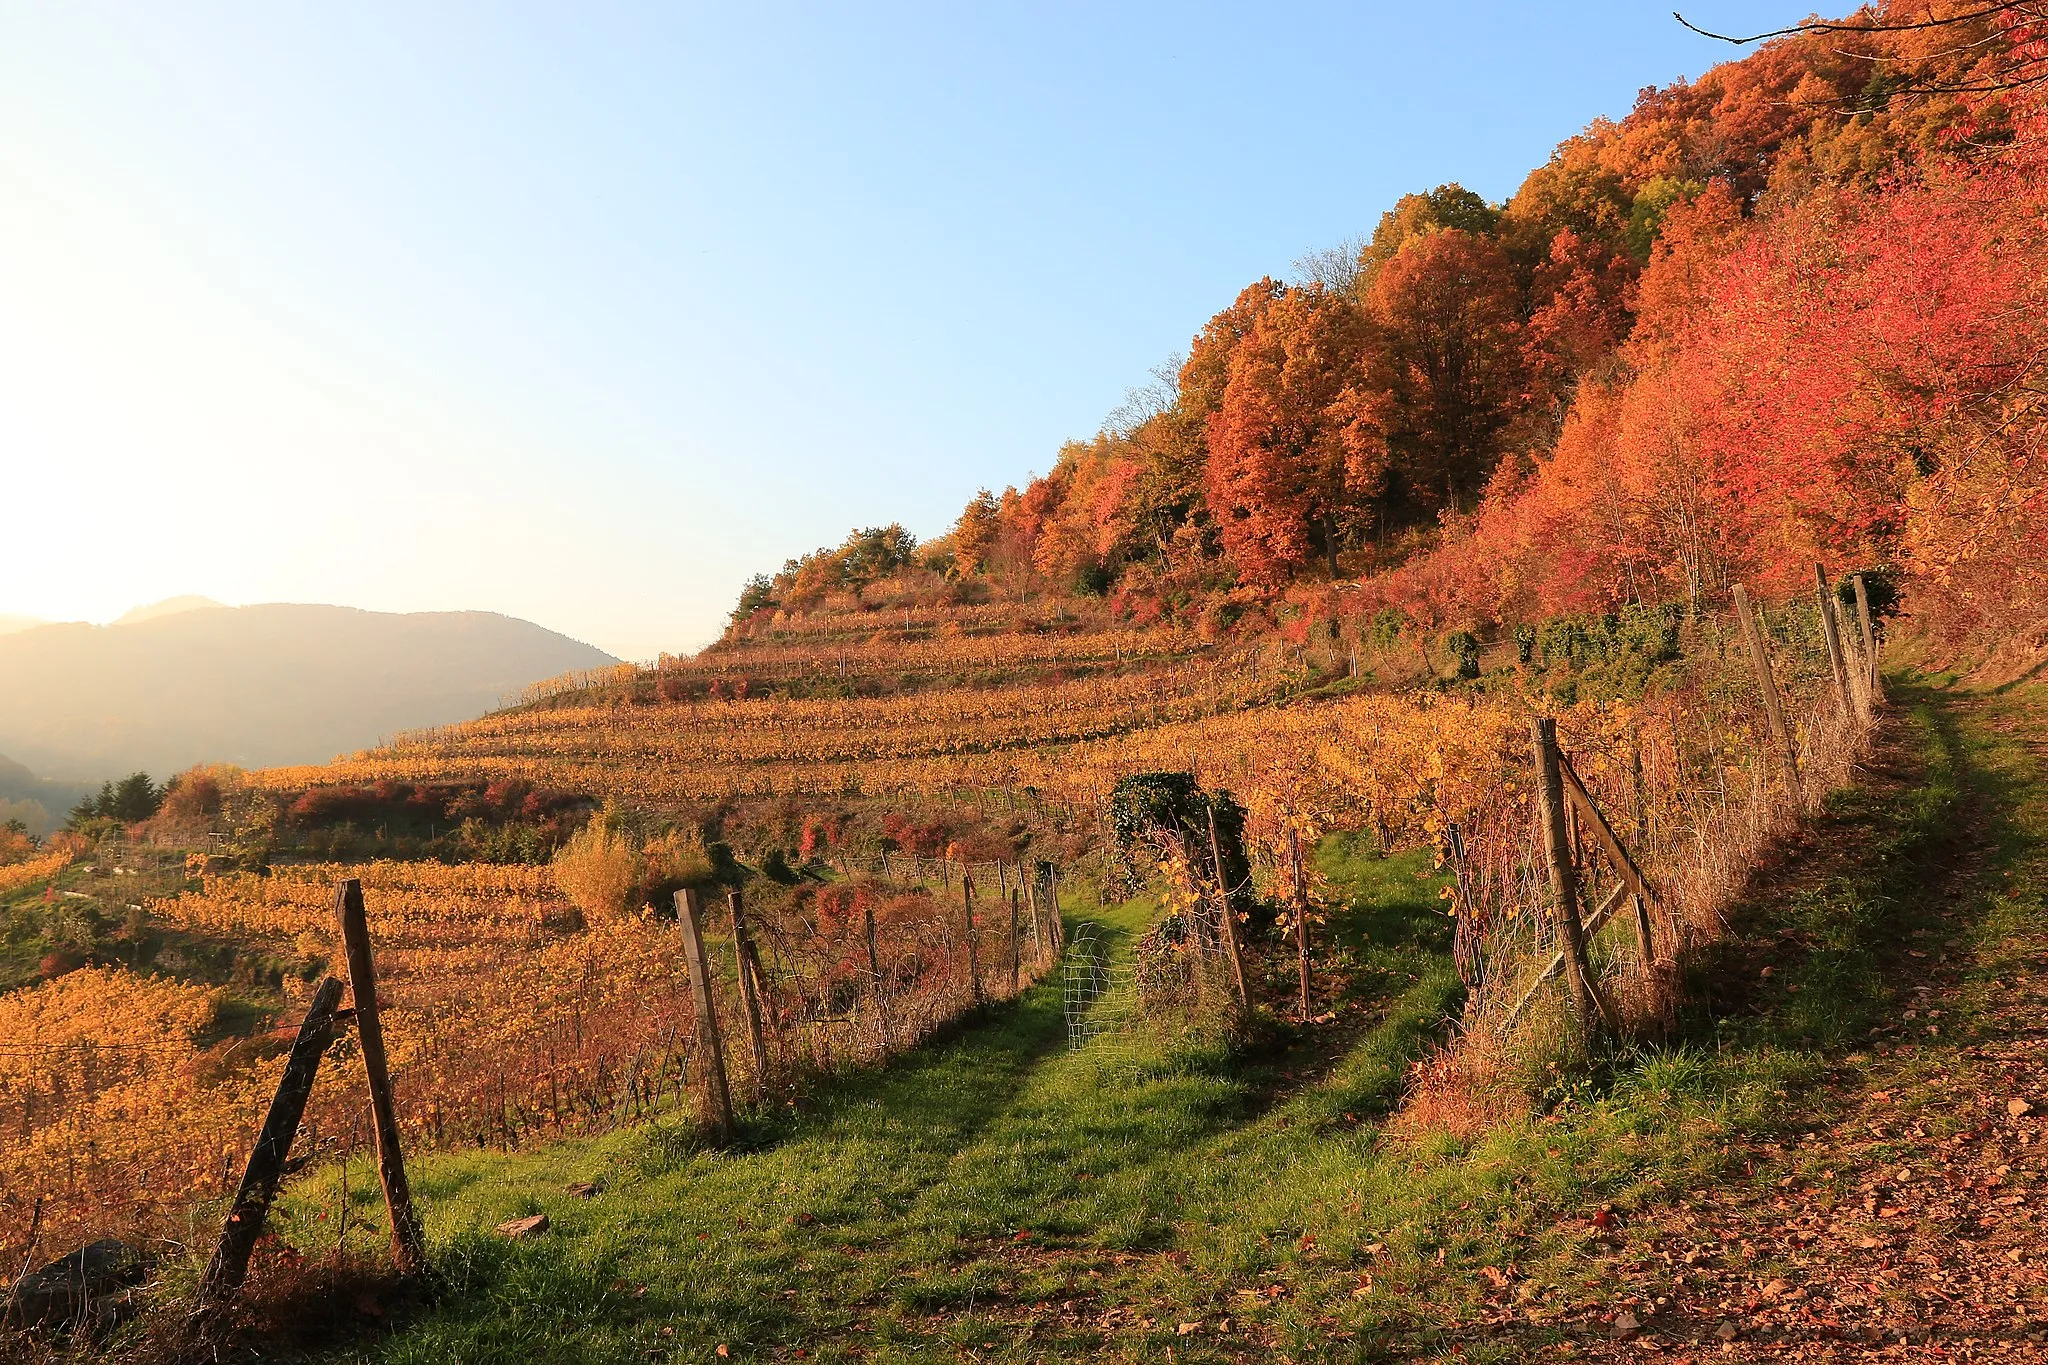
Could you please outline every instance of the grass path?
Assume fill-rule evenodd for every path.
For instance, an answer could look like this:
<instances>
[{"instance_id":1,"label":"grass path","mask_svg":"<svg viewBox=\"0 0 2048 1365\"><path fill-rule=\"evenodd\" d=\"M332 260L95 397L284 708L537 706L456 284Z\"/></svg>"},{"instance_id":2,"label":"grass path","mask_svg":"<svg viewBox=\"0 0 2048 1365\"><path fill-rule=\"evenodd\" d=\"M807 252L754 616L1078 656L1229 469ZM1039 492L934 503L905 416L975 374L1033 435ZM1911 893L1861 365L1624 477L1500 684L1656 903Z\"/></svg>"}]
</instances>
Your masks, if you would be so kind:
<instances>
[{"instance_id":1,"label":"grass path","mask_svg":"<svg viewBox=\"0 0 2048 1365\"><path fill-rule=\"evenodd\" d=\"M1056 985L1047 984L891 1067L828 1086L808 1111L756 1125L746 1151L708 1154L654 1128L527 1153L440 1156L422 1163L417 1179L446 1281L436 1301L327 1354L382 1361L937 1360L1525 1359L1535 1355L1798 1358L1874 1351L2042 1352L2042 1257L2029 1191L2048 1176L2048 1150L2015 1098L2048 1110L2048 906L2048 699L2041 688L1974 697L1921 682L1904 688L1870 772L1758 881L1725 949L1702 967L1680 1042L1617 1056L1600 1074L1553 1084L1540 1114L1473 1139L1390 1134L1382 1125L1411 1062L1432 1044L1459 995L1425 867L1328 840L1318 857L1347 906L1334 916L1337 1020L1307 1031L1275 1026L1245 1049L1097 1044L1070 1054ZM317 1246L335 1190L317 1182L294 1199L292 1236ZM498 1221L541 1210L553 1220L546 1237L510 1245L488 1233ZM1068 907L1127 937L1143 907Z\"/></svg>"},{"instance_id":2,"label":"grass path","mask_svg":"<svg viewBox=\"0 0 2048 1365\"><path fill-rule=\"evenodd\" d=\"M716 1358L714 1354L825 1359L1088 1354L1110 1347L1141 1357L1230 1325L1257 1344L1320 1326L1283 1292L1247 1314L1213 1276L1266 1278L1277 1260L1316 1254L1314 1225L1345 1218L1329 1199L1370 1160L1372 1126L1398 1095L1404 1070L1438 1032L1457 995L1433 882L1416 856L1384 860L1335 841L1323 851L1325 870L1356 902L1338 926L1345 991L1321 1039L1278 1025L1250 1051L1105 1038L1071 1054L1056 980L891 1067L829 1086L806 1114L756 1125L738 1154L699 1152L655 1128L518 1155L449 1155L422 1162L415 1181L450 1281L437 1303L392 1339L359 1343L347 1353L397 1360ZM330 1181L303 1191L293 1204L293 1237L314 1246L336 1193ZM498 1221L544 1210L552 1222L546 1238L511 1246L487 1234ZM1112 943L1126 942L1148 911L1136 905L1086 909ZM578 1182L602 1186L595 1199L566 1194Z\"/></svg>"}]
</instances>

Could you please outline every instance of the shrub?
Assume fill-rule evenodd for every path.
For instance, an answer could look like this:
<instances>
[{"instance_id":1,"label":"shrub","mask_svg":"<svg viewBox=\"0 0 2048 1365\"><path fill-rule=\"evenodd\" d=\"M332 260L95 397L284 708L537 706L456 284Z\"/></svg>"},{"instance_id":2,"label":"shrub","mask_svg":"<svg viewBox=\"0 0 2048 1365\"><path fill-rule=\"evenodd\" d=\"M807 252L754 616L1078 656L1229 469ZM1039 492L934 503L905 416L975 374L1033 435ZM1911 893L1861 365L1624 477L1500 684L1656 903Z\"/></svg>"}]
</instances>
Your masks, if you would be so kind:
<instances>
[{"instance_id":1,"label":"shrub","mask_svg":"<svg viewBox=\"0 0 2048 1365\"><path fill-rule=\"evenodd\" d=\"M719 880L717 862L700 837L691 832L676 831L651 839L642 851L640 879L634 889L636 899L659 910L666 910L678 890L689 888L706 891Z\"/></svg>"},{"instance_id":2,"label":"shrub","mask_svg":"<svg viewBox=\"0 0 2048 1365\"><path fill-rule=\"evenodd\" d=\"M569 839L551 860L556 883L566 897L585 915L597 919L620 919L632 909L631 902L642 881L642 859L629 837L601 812L594 814L587 826Z\"/></svg>"}]
</instances>

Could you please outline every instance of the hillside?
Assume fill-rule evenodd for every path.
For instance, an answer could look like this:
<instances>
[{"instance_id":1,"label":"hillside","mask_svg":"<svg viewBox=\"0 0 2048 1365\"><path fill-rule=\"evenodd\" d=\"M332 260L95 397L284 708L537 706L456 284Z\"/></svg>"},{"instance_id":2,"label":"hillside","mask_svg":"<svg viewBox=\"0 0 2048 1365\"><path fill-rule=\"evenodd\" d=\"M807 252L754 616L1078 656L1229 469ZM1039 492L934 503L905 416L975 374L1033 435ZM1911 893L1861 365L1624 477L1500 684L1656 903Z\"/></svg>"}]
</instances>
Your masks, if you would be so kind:
<instances>
[{"instance_id":1,"label":"hillside","mask_svg":"<svg viewBox=\"0 0 2048 1365\"><path fill-rule=\"evenodd\" d=\"M2041 356L2048 352L2047 67L2036 8L2002 3L1980 7L1879 5L1847 21L1783 36L1694 80L1642 91L1633 110L1566 140L1501 203L1451 182L1402 197L1360 243L1309 256L1290 278L1251 281L1093 436L1067 442L1044 476L972 499L948 533L919 546L898 526L868 529L756 577L739 599L733 629L776 614L829 612L904 565L960 580L1103 598L1123 621L1203 630L1366 631L1383 610L1432 631L1504 629L1557 613L1614 611L1639 602L1724 603L1737 580L1781 595L1805 586L1814 560L1888 567L1930 620L2039 644L2048 612L2048 488L2039 453L2048 425Z\"/></svg>"},{"instance_id":2,"label":"hillside","mask_svg":"<svg viewBox=\"0 0 2048 1365\"><path fill-rule=\"evenodd\" d=\"M39 777L24 765L0 754L0 825L15 819L21 820L31 834L42 835L61 822L66 812L90 791L84 784L67 783Z\"/></svg>"},{"instance_id":3,"label":"hillside","mask_svg":"<svg viewBox=\"0 0 2048 1365\"><path fill-rule=\"evenodd\" d=\"M939 539L873 526L753 579L712 647L642 665L569 658L498 684L505 697L299 757L184 773L153 817L0 848L0 1133L0 1246L121 1236L163 1258L124 1349L363 1360L858 1360L1853 1359L1896 1346L1962 1359L2037 1356L2048 1328L2039 1225L2043 871L2048 855L2048 479L2048 203L2038 171L2048 20L2014 5L1887 27L1894 5L1766 45L1569 140L1500 205L1448 184L1401 200L1362 248L1250 287L1201 331L1174 379L1023 488L978 497ZM0 638L0 749L37 765L8 697L24 647L108 651L75 676L77 728L122 729L97 687L164 693L221 734L239 714L283 731L346 694L452 697L465 643L528 631L534 653L583 649L501 617L290 617L273 650L194 664L273 608L199 609L106 630L52 626ZM433 1277L397 1276L364 1105L366 1023L316 1063L293 1174L246 1288L191 1338L188 1292L299 1025L348 973L336 907L362 896L394 1097Z\"/></svg>"},{"instance_id":4,"label":"hillside","mask_svg":"<svg viewBox=\"0 0 2048 1365\"><path fill-rule=\"evenodd\" d=\"M164 775L203 761L252 766L323 760L404 729L473 717L538 679L613 662L600 651L523 621L484 612L389 614L329 606L275 604L234 608L191 609L115 626L43 625L0 636L0 752L46 777L95 778L141 769Z\"/></svg>"},{"instance_id":5,"label":"hillside","mask_svg":"<svg viewBox=\"0 0 2048 1365\"><path fill-rule=\"evenodd\" d=\"M2035 1025L2048 991L2041 967L2048 697L1924 683L1908 691L1874 758L1875 774L1743 900L1704 997L1666 1043L1621 1054L1599 1079L1557 1080L1541 1113L1517 1119L1462 1110L1452 1095L1393 1113L1456 990L1443 923L1413 865L1382 862L1336 840L1318 856L1336 937L1353 963L1331 1020L1238 1053L1070 1046L1056 984L896 1067L849 1077L801 1112L763 1117L738 1152L688 1151L656 1127L522 1154L456 1153L427 1162L417 1178L456 1287L386 1340L373 1328L350 1353L374 1360L524 1358L539 1349L594 1362L719 1352L738 1360L975 1359L1377 1360L1682 1359L1696 1360L2039 1359L2046 1315L2034 1204L2048 1173L2038 1129L2048 1080ZM294 1204L296 1236L318 1245L339 1192L330 1174ZM1143 912L1079 902L1068 912L1128 944ZM492 1228L540 1212L552 1220L544 1237L508 1245ZM378 1210L359 1180L353 1199L373 1229Z\"/></svg>"}]
</instances>

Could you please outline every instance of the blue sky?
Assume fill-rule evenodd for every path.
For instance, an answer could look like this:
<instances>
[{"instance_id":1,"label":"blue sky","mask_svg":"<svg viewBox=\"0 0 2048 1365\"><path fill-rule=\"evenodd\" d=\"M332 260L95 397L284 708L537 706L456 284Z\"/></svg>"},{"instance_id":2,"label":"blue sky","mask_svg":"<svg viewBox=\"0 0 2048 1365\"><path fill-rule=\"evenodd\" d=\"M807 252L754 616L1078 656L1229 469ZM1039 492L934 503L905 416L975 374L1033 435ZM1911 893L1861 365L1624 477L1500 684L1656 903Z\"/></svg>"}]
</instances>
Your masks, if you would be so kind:
<instances>
[{"instance_id":1,"label":"blue sky","mask_svg":"<svg viewBox=\"0 0 2048 1365\"><path fill-rule=\"evenodd\" d=\"M1452 180L1500 199L1562 138L1658 85L1734 54L1678 27L1662 4L1211 6L58 5L6 0L0 11L0 491L8 511L0 612L98 621L165 595L333 602L392 611L479 607L524 616L632 658L706 643L747 575L874 522L937 535L978 486L1020 482L1100 420L1244 284L1370 226L1400 193ZM1793 22L1804 10L1743 0L1701 0L1687 16L1723 31Z\"/></svg>"}]
</instances>

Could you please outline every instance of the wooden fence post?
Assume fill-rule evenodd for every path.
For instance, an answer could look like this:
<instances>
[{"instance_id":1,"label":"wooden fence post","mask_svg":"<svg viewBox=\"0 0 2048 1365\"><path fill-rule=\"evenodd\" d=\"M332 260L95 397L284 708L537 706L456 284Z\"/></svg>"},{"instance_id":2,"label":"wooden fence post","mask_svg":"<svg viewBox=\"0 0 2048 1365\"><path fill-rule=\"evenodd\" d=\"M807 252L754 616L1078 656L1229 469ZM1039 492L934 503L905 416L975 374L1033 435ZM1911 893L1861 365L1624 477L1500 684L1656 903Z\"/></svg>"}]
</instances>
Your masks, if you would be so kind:
<instances>
[{"instance_id":1,"label":"wooden fence post","mask_svg":"<svg viewBox=\"0 0 2048 1365\"><path fill-rule=\"evenodd\" d=\"M747 923L741 889L729 888L728 900L734 932L737 977L747 1024L753 1064L756 1101L765 1103L768 1093L769 1064L764 1035L758 962Z\"/></svg>"},{"instance_id":2,"label":"wooden fence post","mask_svg":"<svg viewBox=\"0 0 2048 1365\"><path fill-rule=\"evenodd\" d=\"M1538 785L1545 849L1557 902L1556 923L1564 945L1564 967L1581 1030L1589 1040L1597 1035L1602 1023L1613 1024L1606 1004L1593 985L1578 909L1578 888L1566 826L1565 804L1554 718L1538 717L1532 721L1532 735L1538 771Z\"/></svg>"},{"instance_id":3,"label":"wooden fence post","mask_svg":"<svg viewBox=\"0 0 2048 1365\"><path fill-rule=\"evenodd\" d=\"M1446 827L1446 842L1454 878L1456 919L1453 935L1453 951L1454 967L1468 991L1467 1013L1477 1006L1479 985L1483 982L1484 968L1483 944L1466 868L1466 852L1461 824L1451 820Z\"/></svg>"},{"instance_id":4,"label":"wooden fence post","mask_svg":"<svg viewBox=\"0 0 2048 1365\"><path fill-rule=\"evenodd\" d=\"M1213 803L1208 811L1208 832L1212 867L1218 894L1224 941L1232 973L1233 983L1241 1008L1249 1009L1249 996L1235 924L1235 914L1230 901L1229 889L1220 855L1220 847Z\"/></svg>"},{"instance_id":5,"label":"wooden fence post","mask_svg":"<svg viewBox=\"0 0 2048 1365\"><path fill-rule=\"evenodd\" d=\"M707 1066L707 1107L714 1138L721 1143L730 1141L734 1131L734 1120L717 1015L711 986L708 956L703 943L698 891L684 887L673 894L682 934L686 961L694 999L700 1049Z\"/></svg>"},{"instance_id":6,"label":"wooden fence post","mask_svg":"<svg viewBox=\"0 0 2048 1365\"><path fill-rule=\"evenodd\" d=\"M962 880L965 930L967 943L971 983L971 1000L977 1006L983 1003L982 985L979 970L976 925L974 910L974 886L970 875L964 869Z\"/></svg>"},{"instance_id":7,"label":"wooden fence post","mask_svg":"<svg viewBox=\"0 0 2048 1365\"><path fill-rule=\"evenodd\" d=\"M1305 869L1297 831L1290 827L1288 834L1292 880L1293 905L1299 972L1299 1006L1301 1018L1305 1021L1309 1016L1310 1002L1310 962L1308 928L1308 903Z\"/></svg>"},{"instance_id":8,"label":"wooden fence post","mask_svg":"<svg viewBox=\"0 0 2048 1365\"><path fill-rule=\"evenodd\" d=\"M871 981L871 989L883 1047L888 1047L892 1030L879 960L877 933L872 902L863 902L863 909L866 952Z\"/></svg>"},{"instance_id":9,"label":"wooden fence post","mask_svg":"<svg viewBox=\"0 0 2048 1365\"><path fill-rule=\"evenodd\" d=\"M254 1245L261 1233L318 1072L319 1064L333 1038L336 1009L343 987L340 978L329 976L319 984L299 1030L219 1240L203 1274L197 1295L201 1314L220 1305L241 1287Z\"/></svg>"},{"instance_id":10,"label":"wooden fence post","mask_svg":"<svg viewBox=\"0 0 2048 1365\"><path fill-rule=\"evenodd\" d=\"M360 880L348 877L337 886L335 907L345 951L358 1037L371 1104L381 1185L390 1217L393 1259L401 1275L416 1274L425 1264L424 1231L412 1201L404 1167L386 1053L383 1040L374 961Z\"/></svg>"},{"instance_id":11,"label":"wooden fence post","mask_svg":"<svg viewBox=\"0 0 2048 1365\"><path fill-rule=\"evenodd\" d=\"M1060 875L1058 865L1054 863L1048 863L1048 894L1050 902L1048 909L1052 942L1052 952L1056 956L1062 951L1064 943L1064 922L1060 907L1059 894Z\"/></svg>"},{"instance_id":12,"label":"wooden fence post","mask_svg":"<svg viewBox=\"0 0 2048 1365\"><path fill-rule=\"evenodd\" d=\"M1873 707L1883 699L1882 682L1878 651L1864 578L1860 573L1852 578L1858 613L1859 627L1868 668L1867 693Z\"/></svg>"},{"instance_id":13,"label":"wooden fence post","mask_svg":"<svg viewBox=\"0 0 2048 1365\"><path fill-rule=\"evenodd\" d=\"M1789 792L1803 804L1803 796L1798 776L1796 752L1761 630L1743 585L1734 585L1733 595L1740 626L1749 650L1771 730L1782 776Z\"/></svg>"},{"instance_id":14,"label":"wooden fence post","mask_svg":"<svg viewBox=\"0 0 2048 1365\"><path fill-rule=\"evenodd\" d=\"M1026 905L1033 934L1035 964L1042 969L1046 957L1042 899L1035 857L1028 878L1023 863L1019 864L1020 881L1024 883L1027 898Z\"/></svg>"},{"instance_id":15,"label":"wooden fence post","mask_svg":"<svg viewBox=\"0 0 2048 1365\"><path fill-rule=\"evenodd\" d=\"M1844 720L1852 717L1854 706L1844 654L1844 648L1833 596L1823 564L1815 562L1814 573L1824 634L1837 689L1840 707Z\"/></svg>"},{"instance_id":16,"label":"wooden fence post","mask_svg":"<svg viewBox=\"0 0 2048 1365\"><path fill-rule=\"evenodd\" d=\"M1013 998L1018 993L1020 984L1020 917L1021 887L1012 887L1009 891L1009 937L1010 993Z\"/></svg>"}]
</instances>

